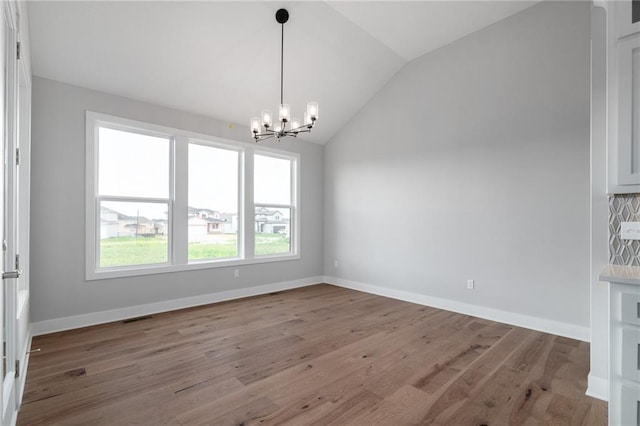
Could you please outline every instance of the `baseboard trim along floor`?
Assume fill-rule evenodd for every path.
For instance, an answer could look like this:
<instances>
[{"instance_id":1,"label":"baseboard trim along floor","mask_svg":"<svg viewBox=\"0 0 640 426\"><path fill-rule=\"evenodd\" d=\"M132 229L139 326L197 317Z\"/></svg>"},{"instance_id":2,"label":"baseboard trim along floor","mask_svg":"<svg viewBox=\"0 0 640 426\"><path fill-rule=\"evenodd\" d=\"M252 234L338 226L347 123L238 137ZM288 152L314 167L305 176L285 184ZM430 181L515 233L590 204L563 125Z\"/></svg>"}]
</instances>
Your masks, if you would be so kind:
<instances>
[{"instance_id":1,"label":"baseboard trim along floor","mask_svg":"<svg viewBox=\"0 0 640 426\"><path fill-rule=\"evenodd\" d=\"M368 284L329 276L324 276L324 282L330 284L409 302L446 310L490 320L574 339L586 342L590 341L590 328L551 320L475 305L413 292Z\"/></svg>"},{"instance_id":2,"label":"baseboard trim along floor","mask_svg":"<svg viewBox=\"0 0 640 426\"><path fill-rule=\"evenodd\" d=\"M608 379L599 377L594 375L590 373L588 376L588 387L586 393L586 395L605 401L608 401Z\"/></svg>"},{"instance_id":3,"label":"baseboard trim along floor","mask_svg":"<svg viewBox=\"0 0 640 426\"><path fill-rule=\"evenodd\" d=\"M110 310L72 316L36 322L32 323L32 332L35 336L100 324L164 312L249 297L318 284L323 282L323 276L302 279L224 291L166 301L152 303Z\"/></svg>"}]
</instances>

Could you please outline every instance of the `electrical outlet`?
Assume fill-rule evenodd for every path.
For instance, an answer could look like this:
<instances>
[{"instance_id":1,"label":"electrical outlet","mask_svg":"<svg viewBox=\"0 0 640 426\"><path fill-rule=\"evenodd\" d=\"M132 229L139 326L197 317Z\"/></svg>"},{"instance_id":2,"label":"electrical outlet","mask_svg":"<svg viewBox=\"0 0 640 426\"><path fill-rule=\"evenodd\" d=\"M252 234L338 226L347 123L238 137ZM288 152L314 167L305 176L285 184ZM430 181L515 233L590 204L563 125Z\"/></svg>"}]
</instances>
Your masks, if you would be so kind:
<instances>
[{"instance_id":1,"label":"electrical outlet","mask_svg":"<svg viewBox=\"0 0 640 426\"><path fill-rule=\"evenodd\" d=\"M235 269L234 272L234 277L237 278L241 275L240 274L239 269Z\"/></svg>"},{"instance_id":2,"label":"electrical outlet","mask_svg":"<svg viewBox=\"0 0 640 426\"><path fill-rule=\"evenodd\" d=\"M621 229L620 233L621 239L626 240L640 240L640 222L621 222Z\"/></svg>"},{"instance_id":3,"label":"electrical outlet","mask_svg":"<svg viewBox=\"0 0 640 426\"><path fill-rule=\"evenodd\" d=\"M474 280L470 280L472 279L468 280L467 281L467 289L472 290L474 290L475 287Z\"/></svg>"},{"instance_id":4,"label":"electrical outlet","mask_svg":"<svg viewBox=\"0 0 640 426\"><path fill-rule=\"evenodd\" d=\"M339 266L339 264L338 260L334 260L334 267L337 269Z\"/></svg>"}]
</instances>

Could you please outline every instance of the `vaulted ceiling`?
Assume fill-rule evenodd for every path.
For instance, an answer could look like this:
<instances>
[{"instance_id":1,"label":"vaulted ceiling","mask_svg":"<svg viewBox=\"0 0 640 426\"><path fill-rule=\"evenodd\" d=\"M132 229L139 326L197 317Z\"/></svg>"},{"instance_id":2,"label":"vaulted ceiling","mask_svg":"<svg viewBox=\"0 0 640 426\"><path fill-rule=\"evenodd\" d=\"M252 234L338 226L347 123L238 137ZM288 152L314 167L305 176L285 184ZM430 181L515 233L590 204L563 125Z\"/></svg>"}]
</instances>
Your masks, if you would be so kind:
<instances>
[{"instance_id":1,"label":"vaulted ceiling","mask_svg":"<svg viewBox=\"0 0 640 426\"><path fill-rule=\"evenodd\" d=\"M407 62L531 6L536 1L516 1L298 2L71 1L30 1L28 5L33 74L38 76L212 117L247 126L250 117L259 115L262 108L276 111L280 92L280 26L274 19L275 10L287 8L291 16L285 27L284 72L284 99L292 108L292 116L301 118L307 101L320 102L320 117L314 132L304 139L319 143L327 142Z\"/></svg>"}]
</instances>

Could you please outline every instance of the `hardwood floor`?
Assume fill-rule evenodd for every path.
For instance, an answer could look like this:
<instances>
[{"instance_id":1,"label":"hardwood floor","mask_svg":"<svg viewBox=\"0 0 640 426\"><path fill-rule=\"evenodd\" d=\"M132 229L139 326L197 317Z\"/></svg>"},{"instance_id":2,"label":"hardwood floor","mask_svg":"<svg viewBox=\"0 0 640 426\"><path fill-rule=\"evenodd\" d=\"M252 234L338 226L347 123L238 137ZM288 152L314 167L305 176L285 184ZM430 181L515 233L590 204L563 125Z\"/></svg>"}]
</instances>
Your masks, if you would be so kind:
<instances>
[{"instance_id":1,"label":"hardwood floor","mask_svg":"<svg viewBox=\"0 0 640 426\"><path fill-rule=\"evenodd\" d=\"M326 285L316 286L156 315L135 321L118 322L34 338L32 347L43 349L31 356L19 425L54 424L126 425L203 424L222 425L277 424L302 425L350 424L513 425L554 424L581 425L606 425L608 404L584 395L589 367L589 344L582 342L458 314Z\"/></svg>"}]
</instances>

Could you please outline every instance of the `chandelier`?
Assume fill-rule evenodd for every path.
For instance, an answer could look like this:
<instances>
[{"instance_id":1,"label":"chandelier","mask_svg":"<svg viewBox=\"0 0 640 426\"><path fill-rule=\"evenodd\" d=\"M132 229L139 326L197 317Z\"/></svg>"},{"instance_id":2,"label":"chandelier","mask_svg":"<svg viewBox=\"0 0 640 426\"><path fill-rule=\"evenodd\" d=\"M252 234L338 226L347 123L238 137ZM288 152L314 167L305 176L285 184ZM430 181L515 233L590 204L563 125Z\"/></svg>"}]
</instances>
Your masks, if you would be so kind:
<instances>
[{"instance_id":1,"label":"chandelier","mask_svg":"<svg viewBox=\"0 0 640 426\"><path fill-rule=\"evenodd\" d=\"M307 105L307 110L304 114L303 122L296 118L291 118L290 106L283 101L283 58L284 36L284 24L288 21L289 15L287 9L279 9L276 13L275 17L277 22L282 25L281 50L281 95L278 116L278 120L274 124L272 112L268 110L263 110L260 118L254 116L250 120L250 124L252 135L256 142L272 138L280 139L287 136L296 137L300 133L309 133L314 126L318 116L318 102L309 102Z\"/></svg>"}]
</instances>

